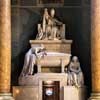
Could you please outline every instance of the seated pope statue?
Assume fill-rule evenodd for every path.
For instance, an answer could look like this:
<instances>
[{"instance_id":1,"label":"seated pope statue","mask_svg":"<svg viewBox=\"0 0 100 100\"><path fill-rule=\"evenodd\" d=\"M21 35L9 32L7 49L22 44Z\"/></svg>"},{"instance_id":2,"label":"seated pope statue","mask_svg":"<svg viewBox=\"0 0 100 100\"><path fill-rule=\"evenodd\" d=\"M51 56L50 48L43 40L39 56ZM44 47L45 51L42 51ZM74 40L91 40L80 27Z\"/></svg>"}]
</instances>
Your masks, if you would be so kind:
<instances>
[{"instance_id":1,"label":"seated pope statue","mask_svg":"<svg viewBox=\"0 0 100 100\"><path fill-rule=\"evenodd\" d=\"M47 39L48 40L57 40L65 38L64 33L65 35L65 25L61 22L55 18L55 10L52 8L49 15L48 10L49 9L45 8L44 11L43 17L42 24L38 24L38 35L37 33L36 39L41 40Z\"/></svg>"}]
</instances>

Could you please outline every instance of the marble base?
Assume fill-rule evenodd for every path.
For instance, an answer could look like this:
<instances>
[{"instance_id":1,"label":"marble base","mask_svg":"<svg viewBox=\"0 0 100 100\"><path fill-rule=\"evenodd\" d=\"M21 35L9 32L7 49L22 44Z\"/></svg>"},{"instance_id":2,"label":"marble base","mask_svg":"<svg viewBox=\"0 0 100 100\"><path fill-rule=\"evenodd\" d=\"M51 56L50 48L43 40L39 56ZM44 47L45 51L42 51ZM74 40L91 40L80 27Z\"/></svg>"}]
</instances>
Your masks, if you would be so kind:
<instances>
[{"instance_id":1,"label":"marble base","mask_svg":"<svg viewBox=\"0 0 100 100\"><path fill-rule=\"evenodd\" d=\"M70 55L71 51L71 48L72 40L51 40L53 41L49 40L31 40L29 41L31 45L32 48L34 45L38 45L43 44L47 51L50 52L56 52L65 53L69 53Z\"/></svg>"},{"instance_id":2,"label":"marble base","mask_svg":"<svg viewBox=\"0 0 100 100\"><path fill-rule=\"evenodd\" d=\"M82 87L78 88L74 86L64 86L64 100L87 100L87 96L86 93L87 95L86 91L86 87ZM100 100L100 99L99 98L99 100Z\"/></svg>"},{"instance_id":3,"label":"marble base","mask_svg":"<svg viewBox=\"0 0 100 100\"><path fill-rule=\"evenodd\" d=\"M92 93L90 98L87 100L100 100L100 93Z\"/></svg>"},{"instance_id":4,"label":"marble base","mask_svg":"<svg viewBox=\"0 0 100 100\"><path fill-rule=\"evenodd\" d=\"M14 86L13 89L13 96L15 99L16 100L40 100L38 99L39 95L38 97L39 94L38 90L39 90L37 86Z\"/></svg>"},{"instance_id":5,"label":"marble base","mask_svg":"<svg viewBox=\"0 0 100 100\"><path fill-rule=\"evenodd\" d=\"M20 97L17 96L19 95L15 95L18 97L15 98L22 98L20 95L23 95L23 91L26 91L26 93L24 95L28 93L29 95L35 95L33 96L38 95L38 98L40 99L30 99L27 97L25 97L29 99L15 99L18 100L42 100L42 94L43 96L42 92L43 93L42 89L43 91L42 84L43 86L43 81L58 81L60 84L60 88L59 86L60 90L59 93L60 91L60 100L63 100L63 87L67 85L67 74L63 73L38 73L33 76L28 76L24 77L21 79L20 80L19 84L23 86L18 87L18 91ZM31 87L35 87L33 89L33 91L36 86L38 88L38 92L33 92L31 91ZM26 88L25 90L25 84L27 88L27 86L31 86L28 92L27 92ZM20 94L19 92L19 88L23 89L20 91ZM15 90L13 90L13 94L15 94ZM28 96L30 97L32 96Z\"/></svg>"},{"instance_id":6,"label":"marble base","mask_svg":"<svg viewBox=\"0 0 100 100\"><path fill-rule=\"evenodd\" d=\"M14 100L14 99L11 94L12 93L0 93L0 100Z\"/></svg>"},{"instance_id":7,"label":"marble base","mask_svg":"<svg viewBox=\"0 0 100 100\"><path fill-rule=\"evenodd\" d=\"M13 89L13 96L15 99L16 100L42 100L42 89L41 85L39 86L14 86ZM61 87L60 96L60 100L87 100L86 91L86 87L77 88L73 86L63 86L65 87ZM92 99L95 100L100 100L100 99ZM1 100L5 100L3 99L0 99ZM10 99L4 99L7 100L8 100Z\"/></svg>"},{"instance_id":8,"label":"marble base","mask_svg":"<svg viewBox=\"0 0 100 100\"><path fill-rule=\"evenodd\" d=\"M39 82L40 80L42 81L46 80L45 81L47 80L60 81L61 86L65 86L67 83L67 74L63 73L38 73L34 75L30 75L19 78L19 85L24 86L39 86Z\"/></svg>"}]
</instances>

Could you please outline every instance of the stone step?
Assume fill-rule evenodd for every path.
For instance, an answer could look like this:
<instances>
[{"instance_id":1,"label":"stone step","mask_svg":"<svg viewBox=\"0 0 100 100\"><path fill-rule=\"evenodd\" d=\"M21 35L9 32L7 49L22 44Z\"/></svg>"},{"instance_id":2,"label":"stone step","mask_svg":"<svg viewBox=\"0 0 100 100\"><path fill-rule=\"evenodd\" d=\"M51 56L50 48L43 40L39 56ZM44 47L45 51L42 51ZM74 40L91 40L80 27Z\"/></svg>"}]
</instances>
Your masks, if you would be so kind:
<instances>
[{"instance_id":1,"label":"stone step","mask_svg":"<svg viewBox=\"0 0 100 100\"><path fill-rule=\"evenodd\" d=\"M38 99L39 97L39 91L37 86L13 86L13 96L15 99L16 100L40 100Z\"/></svg>"}]
</instances>

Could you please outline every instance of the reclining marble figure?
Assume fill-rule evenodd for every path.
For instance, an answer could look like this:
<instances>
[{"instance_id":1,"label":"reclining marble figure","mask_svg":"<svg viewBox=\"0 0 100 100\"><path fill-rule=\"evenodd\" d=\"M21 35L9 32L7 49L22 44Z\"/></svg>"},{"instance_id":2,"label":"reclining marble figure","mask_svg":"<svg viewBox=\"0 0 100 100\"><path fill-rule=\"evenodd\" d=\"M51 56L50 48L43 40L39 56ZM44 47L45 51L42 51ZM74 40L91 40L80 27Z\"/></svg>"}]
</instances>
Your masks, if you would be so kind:
<instances>
[{"instance_id":1,"label":"reclining marble figure","mask_svg":"<svg viewBox=\"0 0 100 100\"><path fill-rule=\"evenodd\" d=\"M71 61L68 67L67 71L68 77L67 81L67 85L79 87L84 85L84 79L82 71L80 65L80 63L77 56L74 56Z\"/></svg>"}]
</instances>

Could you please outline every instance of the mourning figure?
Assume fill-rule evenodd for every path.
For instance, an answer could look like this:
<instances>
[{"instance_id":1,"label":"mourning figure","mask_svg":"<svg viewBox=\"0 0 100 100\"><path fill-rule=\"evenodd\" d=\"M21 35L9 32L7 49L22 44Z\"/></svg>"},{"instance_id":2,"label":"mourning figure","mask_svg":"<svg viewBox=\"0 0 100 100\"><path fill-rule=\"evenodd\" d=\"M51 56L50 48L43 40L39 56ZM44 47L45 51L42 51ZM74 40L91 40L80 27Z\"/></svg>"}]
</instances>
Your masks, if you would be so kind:
<instances>
[{"instance_id":1,"label":"mourning figure","mask_svg":"<svg viewBox=\"0 0 100 100\"><path fill-rule=\"evenodd\" d=\"M84 80L83 73L80 66L80 63L77 56L74 56L71 61L68 67L67 71L68 77L67 81L67 85L72 86L74 86L79 87L84 85Z\"/></svg>"},{"instance_id":2,"label":"mourning figure","mask_svg":"<svg viewBox=\"0 0 100 100\"><path fill-rule=\"evenodd\" d=\"M36 64L36 60L39 59L40 59L46 55L46 51L43 45L39 46L34 46L34 47L29 49L29 50L26 54L25 56L23 68L20 76L21 77L29 75L32 75L34 71L34 65Z\"/></svg>"}]
</instances>

